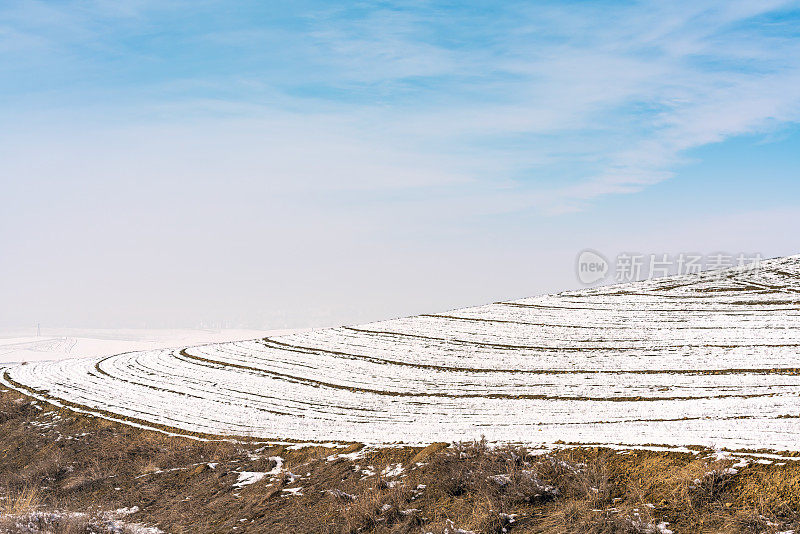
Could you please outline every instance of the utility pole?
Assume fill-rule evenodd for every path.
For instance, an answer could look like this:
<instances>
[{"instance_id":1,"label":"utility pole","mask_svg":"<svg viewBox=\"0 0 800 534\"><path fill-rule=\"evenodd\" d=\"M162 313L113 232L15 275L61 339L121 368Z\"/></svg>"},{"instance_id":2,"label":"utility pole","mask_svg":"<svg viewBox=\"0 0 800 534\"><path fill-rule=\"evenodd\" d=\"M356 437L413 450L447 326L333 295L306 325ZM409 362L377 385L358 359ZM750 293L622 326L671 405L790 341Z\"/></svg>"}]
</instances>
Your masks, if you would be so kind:
<instances>
[{"instance_id":1,"label":"utility pole","mask_svg":"<svg viewBox=\"0 0 800 534\"><path fill-rule=\"evenodd\" d=\"M37 338L40 337L41 337L40 328L40 323L37 323Z\"/></svg>"}]
</instances>

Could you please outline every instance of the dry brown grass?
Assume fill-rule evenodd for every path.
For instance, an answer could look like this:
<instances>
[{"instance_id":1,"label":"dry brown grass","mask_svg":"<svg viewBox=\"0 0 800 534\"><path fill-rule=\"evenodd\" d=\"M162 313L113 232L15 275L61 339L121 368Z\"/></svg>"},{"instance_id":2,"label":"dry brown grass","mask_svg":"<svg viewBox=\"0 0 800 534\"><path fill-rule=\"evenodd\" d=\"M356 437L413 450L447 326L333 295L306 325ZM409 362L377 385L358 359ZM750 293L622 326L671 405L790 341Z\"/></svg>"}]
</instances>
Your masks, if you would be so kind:
<instances>
[{"instance_id":1,"label":"dry brown grass","mask_svg":"<svg viewBox=\"0 0 800 534\"><path fill-rule=\"evenodd\" d=\"M545 455L531 455L523 448L491 449L483 443L457 445L434 456L427 465L414 468L392 488L381 487L378 478L366 478L346 488L356 499L330 499L331 517L337 514L341 522L330 527L329 532L418 532L421 525L425 531L437 534L461 530L485 533L520 532L543 533L657 533L662 522L675 532L776 532L798 527L798 509L787 497L796 497L796 463L785 466L752 464L735 474L726 470L733 461L716 461L705 451L694 454L579 448L565 450ZM758 495L758 488L765 483L773 484L765 495ZM788 468L789 477L782 477L783 468Z\"/></svg>"},{"instance_id":2,"label":"dry brown grass","mask_svg":"<svg viewBox=\"0 0 800 534\"><path fill-rule=\"evenodd\" d=\"M657 533L659 523L666 522L675 533L772 533L799 527L800 462L764 465L753 463L735 473L726 470L733 461L715 461L706 450L690 453L643 451L617 451L600 448L570 448L543 455L533 454L521 447L490 448L485 442L371 450L355 444L347 448L313 447L298 449L253 443L203 442L139 429L40 405L40 409L16 393L0 392L0 532L20 532L15 523L22 520L30 532L106 532L103 512L137 505L141 510L125 520L158 526L166 532L189 533L248 532L263 533L457 533L459 529L479 533ZM240 471L268 472L275 465L270 456L281 456L285 461L282 475L236 489ZM395 470L399 464L404 469L400 475L383 475L384 470ZM340 455L359 451L357 459Z\"/></svg>"},{"instance_id":3,"label":"dry brown grass","mask_svg":"<svg viewBox=\"0 0 800 534\"><path fill-rule=\"evenodd\" d=\"M26 515L36 511L40 503L40 492L38 488L28 486L19 491L6 493L6 498L0 508L0 516L9 515Z\"/></svg>"}]
</instances>

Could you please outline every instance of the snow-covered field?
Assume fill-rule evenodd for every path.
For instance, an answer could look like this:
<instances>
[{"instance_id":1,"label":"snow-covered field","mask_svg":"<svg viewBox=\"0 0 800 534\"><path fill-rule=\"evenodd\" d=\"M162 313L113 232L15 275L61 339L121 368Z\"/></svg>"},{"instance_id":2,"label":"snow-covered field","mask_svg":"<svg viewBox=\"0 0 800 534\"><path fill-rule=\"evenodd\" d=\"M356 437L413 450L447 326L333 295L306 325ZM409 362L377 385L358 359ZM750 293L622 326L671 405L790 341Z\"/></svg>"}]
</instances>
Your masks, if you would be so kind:
<instances>
[{"instance_id":1,"label":"snow-covered field","mask_svg":"<svg viewBox=\"0 0 800 534\"><path fill-rule=\"evenodd\" d=\"M38 336L35 328L0 330L0 365L4 364L83 357L106 356L125 352L169 348L204 343L216 343L263 336L284 334L292 331L269 331L234 329L101 329L47 328Z\"/></svg>"},{"instance_id":2,"label":"snow-covered field","mask_svg":"<svg viewBox=\"0 0 800 534\"><path fill-rule=\"evenodd\" d=\"M296 440L425 443L479 438L550 445L558 441L629 445L703 445L734 449L800 450L800 256L765 261L759 270L734 269L563 293L375 323L233 342L14 366L2 372L4 384L60 402L188 431Z\"/></svg>"}]
</instances>

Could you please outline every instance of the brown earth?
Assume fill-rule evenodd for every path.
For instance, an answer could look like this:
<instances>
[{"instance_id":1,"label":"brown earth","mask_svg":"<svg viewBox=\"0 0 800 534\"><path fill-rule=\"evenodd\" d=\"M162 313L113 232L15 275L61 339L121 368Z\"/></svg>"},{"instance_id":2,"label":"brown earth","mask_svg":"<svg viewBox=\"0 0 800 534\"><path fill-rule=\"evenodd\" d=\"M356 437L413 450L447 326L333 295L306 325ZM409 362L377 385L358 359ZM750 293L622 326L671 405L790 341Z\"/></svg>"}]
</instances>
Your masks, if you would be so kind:
<instances>
[{"instance_id":1,"label":"brown earth","mask_svg":"<svg viewBox=\"0 0 800 534\"><path fill-rule=\"evenodd\" d=\"M261 532L270 533L428 532L433 533L629 533L762 532L773 533L800 528L800 461L780 460L727 470L740 459L715 460L707 449L689 453L574 447L537 455L521 447L491 448L482 443L367 449L358 444L338 447L309 447L175 437L57 408L4 389L0 393L0 532L97 532L144 533L149 526L171 533ZM275 456L284 462L279 474L236 488L241 472L265 473L276 467Z\"/></svg>"}]
</instances>

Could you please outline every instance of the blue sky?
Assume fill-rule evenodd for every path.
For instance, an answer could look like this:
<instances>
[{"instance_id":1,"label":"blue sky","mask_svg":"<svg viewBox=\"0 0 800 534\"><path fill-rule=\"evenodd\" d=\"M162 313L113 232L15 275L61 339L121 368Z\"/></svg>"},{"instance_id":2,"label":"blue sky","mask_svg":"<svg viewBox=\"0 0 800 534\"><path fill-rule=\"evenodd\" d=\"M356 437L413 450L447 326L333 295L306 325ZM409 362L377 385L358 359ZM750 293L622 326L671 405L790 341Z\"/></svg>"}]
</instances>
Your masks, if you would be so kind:
<instances>
[{"instance_id":1,"label":"blue sky","mask_svg":"<svg viewBox=\"0 0 800 534\"><path fill-rule=\"evenodd\" d=\"M63 0L44 2L6 0L0 6L0 170L4 206L0 216L0 293L7 304L0 312L0 326L40 322L62 326L194 326L204 324L267 327L340 323L435 310L576 287L572 263L577 252L589 246L610 255L623 250L658 253L744 251L772 256L800 252L793 230L800 226L800 4L796 2L474 2L272 2Z\"/></svg>"}]
</instances>

